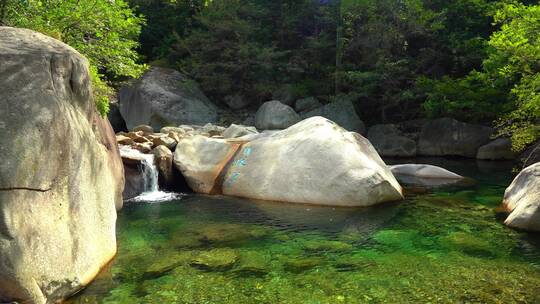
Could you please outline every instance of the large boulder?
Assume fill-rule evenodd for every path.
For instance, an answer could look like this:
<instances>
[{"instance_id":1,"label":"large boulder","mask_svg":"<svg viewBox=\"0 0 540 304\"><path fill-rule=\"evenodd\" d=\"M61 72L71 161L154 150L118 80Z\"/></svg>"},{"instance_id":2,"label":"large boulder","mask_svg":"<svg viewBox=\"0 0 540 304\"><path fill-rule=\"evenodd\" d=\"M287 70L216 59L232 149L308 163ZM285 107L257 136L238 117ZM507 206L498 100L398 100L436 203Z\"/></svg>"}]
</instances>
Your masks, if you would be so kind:
<instances>
[{"instance_id":1,"label":"large boulder","mask_svg":"<svg viewBox=\"0 0 540 304\"><path fill-rule=\"evenodd\" d=\"M354 107L351 101L345 99L333 102L321 107L314 110L303 113L301 116L303 119L316 116L321 116L333 121L339 125L347 130L363 134L365 133L365 126L358 116Z\"/></svg>"},{"instance_id":2,"label":"large boulder","mask_svg":"<svg viewBox=\"0 0 540 304\"><path fill-rule=\"evenodd\" d=\"M460 156L476 158L478 148L490 142L490 138L494 130L489 127L461 122L451 118L441 118L439 119L431 120L425 123L419 136L418 147L418 154L428 156Z\"/></svg>"},{"instance_id":3,"label":"large boulder","mask_svg":"<svg viewBox=\"0 0 540 304\"><path fill-rule=\"evenodd\" d=\"M189 184L196 192L207 193L221 193L229 195L257 199L276 201L339 206L367 206L387 201L402 199L401 187L369 142L359 134L347 131L336 124L322 117L314 117L298 123L286 130L245 136L234 140L214 139L198 136L183 139L175 152L174 159L175 164L187 178Z\"/></svg>"},{"instance_id":4,"label":"large boulder","mask_svg":"<svg viewBox=\"0 0 540 304\"><path fill-rule=\"evenodd\" d=\"M182 173L191 189L196 192L207 194L213 194L219 192L218 178L225 167L232 158L238 149L240 145L229 142L222 139L209 138L201 135L196 135L191 137L185 137L181 139L174 153L173 160L175 167Z\"/></svg>"},{"instance_id":5,"label":"large boulder","mask_svg":"<svg viewBox=\"0 0 540 304\"><path fill-rule=\"evenodd\" d=\"M373 145L380 155L387 157L412 157L416 156L416 142L413 140L403 135L399 129L395 125L389 124L381 124L372 126L369 130L367 137Z\"/></svg>"},{"instance_id":6,"label":"large boulder","mask_svg":"<svg viewBox=\"0 0 540 304\"><path fill-rule=\"evenodd\" d=\"M97 114L93 99L87 60L75 50L61 42L30 30L5 27L0 27L0 136L3 142L0 146L0 242L0 302L37 303L56 303L76 292L89 283L114 256L117 249L115 231L116 209L122 207L123 169L111 124Z\"/></svg>"},{"instance_id":7,"label":"large boulder","mask_svg":"<svg viewBox=\"0 0 540 304\"><path fill-rule=\"evenodd\" d=\"M268 130L285 129L291 126L300 121L300 117L291 107L280 102L281 101L273 100L264 103L258 110L255 116L255 125L257 129L262 130Z\"/></svg>"},{"instance_id":8,"label":"large boulder","mask_svg":"<svg viewBox=\"0 0 540 304\"><path fill-rule=\"evenodd\" d=\"M499 138L483 146L478 149L476 158L484 160L501 160L505 159L507 160L511 160L516 158L516 153L512 149L512 144L510 139L506 138Z\"/></svg>"},{"instance_id":9,"label":"large boulder","mask_svg":"<svg viewBox=\"0 0 540 304\"><path fill-rule=\"evenodd\" d=\"M505 221L505 224L511 227L525 230L536 231L540 231L540 161L526 168L519 173L505 192L504 197L503 204L506 209L511 212Z\"/></svg>"},{"instance_id":10,"label":"large boulder","mask_svg":"<svg viewBox=\"0 0 540 304\"><path fill-rule=\"evenodd\" d=\"M196 124L200 125L217 121L217 108L200 90L197 84L177 71L170 69L153 67L138 80L129 86L122 87L119 94L120 111L129 130L138 125L147 124L158 130L165 126L184 124Z\"/></svg>"}]
</instances>

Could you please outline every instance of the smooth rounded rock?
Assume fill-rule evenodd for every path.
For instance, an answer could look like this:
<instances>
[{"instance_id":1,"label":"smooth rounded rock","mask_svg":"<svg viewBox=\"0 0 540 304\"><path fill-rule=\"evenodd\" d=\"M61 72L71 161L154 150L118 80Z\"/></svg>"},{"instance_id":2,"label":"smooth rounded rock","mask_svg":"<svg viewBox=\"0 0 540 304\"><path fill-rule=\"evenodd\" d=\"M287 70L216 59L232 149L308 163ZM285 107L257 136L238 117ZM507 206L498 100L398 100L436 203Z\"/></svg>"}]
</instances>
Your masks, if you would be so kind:
<instances>
[{"instance_id":1,"label":"smooth rounded rock","mask_svg":"<svg viewBox=\"0 0 540 304\"><path fill-rule=\"evenodd\" d=\"M318 108L311 111L305 112L301 115L302 119L318 116L324 117L334 122L349 131L356 132L361 134L365 134L366 129L364 124L357 114L353 104L350 100L343 99L330 103Z\"/></svg>"},{"instance_id":2,"label":"smooth rounded rock","mask_svg":"<svg viewBox=\"0 0 540 304\"><path fill-rule=\"evenodd\" d=\"M175 70L157 67L152 67L139 79L127 86L121 88L118 96L122 116L130 129L141 124L147 124L158 130L165 126L184 124L203 124L217 121L217 108L200 90L196 83Z\"/></svg>"},{"instance_id":3,"label":"smooth rounded rock","mask_svg":"<svg viewBox=\"0 0 540 304\"><path fill-rule=\"evenodd\" d=\"M116 254L116 208L121 208L124 183L123 168L114 133L109 122L98 115L93 98L88 61L74 49L59 41L36 32L20 28L0 27L0 131L2 140L0 170L0 302L36 303L40 304L60 302L90 283L98 273Z\"/></svg>"},{"instance_id":4,"label":"smooth rounded rock","mask_svg":"<svg viewBox=\"0 0 540 304\"><path fill-rule=\"evenodd\" d=\"M504 197L503 204L506 209L511 212L505 221L505 224L511 227L531 231L540 231L540 161L526 168L519 173L505 192Z\"/></svg>"},{"instance_id":5,"label":"smooth rounded rock","mask_svg":"<svg viewBox=\"0 0 540 304\"><path fill-rule=\"evenodd\" d=\"M367 137L381 156L390 157L412 157L416 156L416 142L413 140L402 135L402 134L395 125L386 124L386 125L381 124L379 125L374 125L369 129Z\"/></svg>"},{"instance_id":6,"label":"smooth rounded rock","mask_svg":"<svg viewBox=\"0 0 540 304\"><path fill-rule=\"evenodd\" d=\"M478 148L490 142L491 135L495 131L489 127L461 122L451 118L441 118L439 119L431 120L425 123L419 136L418 147L418 154L428 156L461 156L475 158L477 154Z\"/></svg>"},{"instance_id":7,"label":"smooth rounded rock","mask_svg":"<svg viewBox=\"0 0 540 304\"><path fill-rule=\"evenodd\" d=\"M280 102L281 101L273 100L264 103L257 112L255 116L255 125L257 129L262 130L268 130L285 129L300 121L300 117L291 107Z\"/></svg>"},{"instance_id":8,"label":"smooth rounded rock","mask_svg":"<svg viewBox=\"0 0 540 304\"><path fill-rule=\"evenodd\" d=\"M484 160L503 160L501 159L511 160L516 158L516 153L512 151L512 144L510 139L506 138L499 138L479 148L477 154L476 158Z\"/></svg>"}]
</instances>

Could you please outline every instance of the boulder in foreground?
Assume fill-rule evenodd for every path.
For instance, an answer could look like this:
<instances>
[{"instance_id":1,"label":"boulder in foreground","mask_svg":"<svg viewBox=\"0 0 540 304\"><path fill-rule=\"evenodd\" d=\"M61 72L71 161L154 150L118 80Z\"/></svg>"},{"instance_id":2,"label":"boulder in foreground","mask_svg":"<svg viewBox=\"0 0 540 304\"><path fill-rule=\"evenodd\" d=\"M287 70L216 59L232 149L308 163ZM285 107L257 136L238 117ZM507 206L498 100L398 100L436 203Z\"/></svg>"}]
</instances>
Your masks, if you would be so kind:
<instances>
[{"instance_id":1,"label":"boulder in foreground","mask_svg":"<svg viewBox=\"0 0 540 304\"><path fill-rule=\"evenodd\" d=\"M356 133L349 132L323 117L314 117L300 122L285 130L230 140L205 138L200 136L182 139L174 155L175 164L187 178L190 185L195 191L203 193L221 193L234 196L265 200L336 206L368 206L383 202L402 199L401 187L368 140Z\"/></svg>"},{"instance_id":2,"label":"boulder in foreground","mask_svg":"<svg viewBox=\"0 0 540 304\"><path fill-rule=\"evenodd\" d=\"M116 253L116 238L115 233L116 209L122 207L123 169L114 134L108 121L98 116L91 95L91 86L87 60L72 48L57 40L29 30L5 27L0 27L0 130L3 143L0 147L1 160L0 165L0 302L37 303L56 303L76 292L89 283Z\"/></svg>"},{"instance_id":3,"label":"boulder in foreground","mask_svg":"<svg viewBox=\"0 0 540 304\"><path fill-rule=\"evenodd\" d=\"M526 168L519 173L505 192L503 204L506 209L511 212L505 221L505 224L511 227L525 230L536 231L540 231L540 161Z\"/></svg>"}]
</instances>

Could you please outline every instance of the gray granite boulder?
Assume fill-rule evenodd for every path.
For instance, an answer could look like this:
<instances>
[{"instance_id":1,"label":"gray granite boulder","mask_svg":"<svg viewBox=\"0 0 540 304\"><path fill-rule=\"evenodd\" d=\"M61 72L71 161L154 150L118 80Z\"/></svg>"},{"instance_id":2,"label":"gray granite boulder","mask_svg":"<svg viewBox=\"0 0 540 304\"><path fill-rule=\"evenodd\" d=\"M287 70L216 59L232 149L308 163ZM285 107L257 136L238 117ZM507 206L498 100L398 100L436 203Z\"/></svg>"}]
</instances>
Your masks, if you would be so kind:
<instances>
[{"instance_id":1,"label":"gray granite boulder","mask_svg":"<svg viewBox=\"0 0 540 304\"><path fill-rule=\"evenodd\" d=\"M301 114L302 119L317 116L321 116L326 118L334 122L347 130L363 134L365 133L365 126L358 116L354 107L351 101L345 99L339 101L333 102L311 111L306 112Z\"/></svg>"},{"instance_id":2,"label":"gray granite boulder","mask_svg":"<svg viewBox=\"0 0 540 304\"><path fill-rule=\"evenodd\" d=\"M416 156L416 142L413 140L403 135L399 129L395 125L389 124L382 124L378 125L374 125L369 129L367 137L381 156L390 157L412 157Z\"/></svg>"},{"instance_id":3,"label":"gray granite boulder","mask_svg":"<svg viewBox=\"0 0 540 304\"><path fill-rule=\"evenodd\" d=\"M451 118L441 118L426 122L423 126L420 134L417 148L419 155L432 156L461 156L475 158L480 147L490 142L494 130L489 127L461 122Z\"/></svg>"},{"instance_id":4,"label":"gray granite boulder","mask_svg":"<svg viewBox=\"0 0 540 304\"><path fill-rule=\"evenodd\" d=\"M511 184L506 190L504 196L503 204L506 209L511 212L505 221L505 224L511 227L531 231L540 231L540 161L522 170L516 177Z\"/></svg>"},{"instance_id":5,"label":"gray granite boulder","mask_svg":"<svg viewBox=\"0 0 540 304\"><path fill-rule=\"evenodd\" d=\"M255 116L255 125L257 129L262 130L274 130L285 129L291 126L300 121L300 117L291 107L280 102L281 101L273 100L264 103L258 110Z\"/></svg>"},{"instance_id":6,"label":"gray granite boulder","mask_svg":"<svg viewBox=\"0 0 540 304\"><path fill-rule=\"evenodd\" d=\"M216 122L218 117L216 106L205 96L196 83L175 70L157 67L153 67L139 79L130 85L121 88L119 95L120 111L129 129L142 124L151 125L156 131L165 126L184 124L194 124L203 125L207 123Z\"/></svg>"},{"instance_id":7,"label":"gray granite boulder","mask_svg":"<svg viewBox=\"0 0 540 304\"><path fill-rule=\"evenodd\" d=\"M0 148L2 159L0 163L0 302L44 304L60 302L90 283L100 271L116 254L116 209L121 208L124 183L123 169L114 133L109 122L97 114L92 92L88 61L74 49L59 41L39 33L20 28L0 27L0 136L3 142Z\"/></svg>"},{"instance_id":8,"label":"gray granite boulder","mask_svg":"<svg viewBox=\"0 0 540 304\"><path fill-rule=\"evenodd\" d=\"M512 144L510 139L506 138L499 138L483 146L478 149L476 158L484 160L501 160L505 159L507 160L511 160L516 158L516 153L512 151Z\"/></svg>"}]
</instances>

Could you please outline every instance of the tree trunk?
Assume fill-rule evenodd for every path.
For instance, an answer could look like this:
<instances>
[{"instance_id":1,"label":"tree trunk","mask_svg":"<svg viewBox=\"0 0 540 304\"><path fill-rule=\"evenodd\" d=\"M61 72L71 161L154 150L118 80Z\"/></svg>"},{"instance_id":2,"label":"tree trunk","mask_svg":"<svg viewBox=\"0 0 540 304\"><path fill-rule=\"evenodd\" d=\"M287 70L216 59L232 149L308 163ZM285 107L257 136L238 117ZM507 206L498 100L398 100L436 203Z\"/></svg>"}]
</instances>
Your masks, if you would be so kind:
<instances>
[{"instance_id":1,"label":"tree trunk","mask_svg":"<svg viewBox=\"0 0 540 304\"><path fill-rule=\"evenodd\" d=\"M336 3L336 47L335 70L335 95L338 95L341 89L340 76L341 69L342 65L343 47L343 22L342 17L341 0L337 0Z\"/></svg>"},{"instance_id":2,"label":"tree trunk","mask_svg":"<svg viewBox=\"0 0 540 304\"><path fill-rule=\"evenodd\" d=\"M6 25L5 20L7 9L8 0L1 0L0 5L0 25Z\"/></svg>"}]
</instances>

